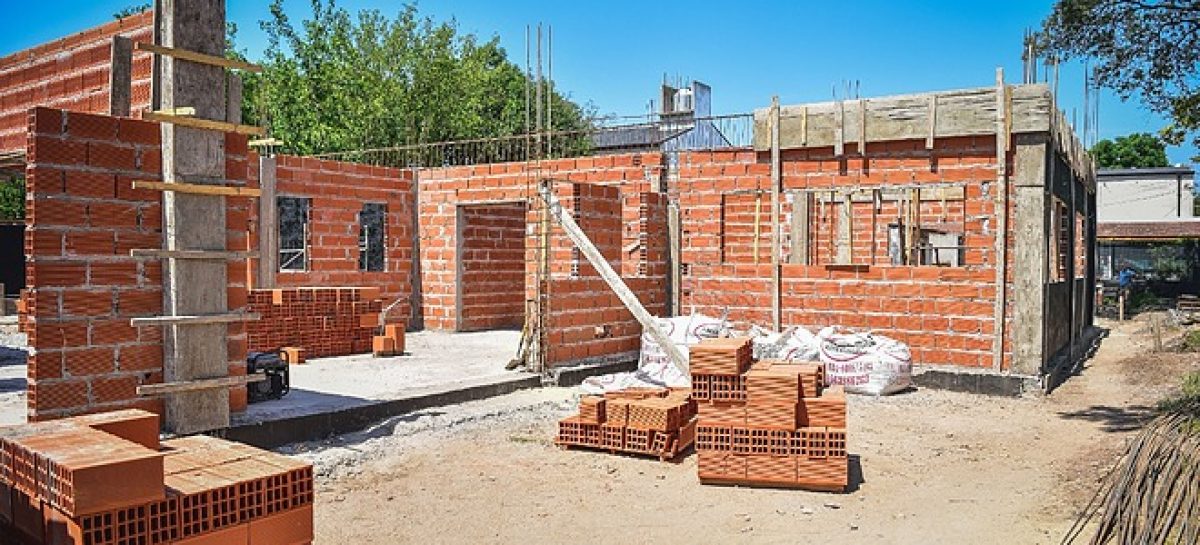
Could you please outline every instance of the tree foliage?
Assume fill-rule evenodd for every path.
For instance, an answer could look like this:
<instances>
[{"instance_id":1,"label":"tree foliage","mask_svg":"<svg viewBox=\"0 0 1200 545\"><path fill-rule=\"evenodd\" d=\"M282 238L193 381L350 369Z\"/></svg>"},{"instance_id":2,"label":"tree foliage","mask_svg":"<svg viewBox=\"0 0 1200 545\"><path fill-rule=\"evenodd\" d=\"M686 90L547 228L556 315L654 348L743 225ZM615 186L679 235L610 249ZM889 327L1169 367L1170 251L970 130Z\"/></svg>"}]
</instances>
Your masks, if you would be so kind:
<instances>
[{"instance_id":1,"label":"tree foliage","mask_svg":"<svg viewBox=\"0 0 1200 545\"><path fill-rule=\"evenodd\" d=\"M333 0L312 0L312 17L296 27L284 13L281 0L272 1L269 20L260 23L269 38L261 75L246 79L245 119L266 126L292 152L310 154L525 133L525 76L521 68L509 61L497 38L482 41L472 34L460 32L455 21L441 22L420 15L413 5L404 6L393 19L375 10L365 10L353 17ZM557 92L552 99L554 130L576 130L587 126L585 110Z\"/></svg>"},{"instance_id":2,"label":"tree foliage","mask_svg":"<svg viewBox=\"0 0 1200 545\"><path fill-rule=\"evenodd\" d=\"M1152 110L1172 120L1162 133L1168 143L1179 144L1190 136L1196 145L1200 145L1200 0L1057 0L1052 12L1044 22L1041 36L1042 48L1057 59L1088 58L1096 60L1095 76L1098 84L1113 89L1125 100L1138 93Z\"/></svg>"},{"instance_id":3,"label":"tree foliage","mask_svg":"<svg viewBox=\"0 0 1200 545\"><path fill-rule=\"evenodd\" d=\"M138 14L150 9L153 4L146 2L128 6L114 13L113 17L118 20Z\"/></svg>"},{"instance_id":4,"label":"tree foliage","mask_svg":"<svg viewBox=\"0 0 1200 545\"><path fill-rule=\"evenodd\" d=\"M1146 133L1136 133L1118 137L1113 140L1102 140L1096 143L1090 151L1098 166L1106 168L1140 168L1163 167L1169 166L1164 143L1159 137Z\"/></svg>"},{"instance_id":5,"label":"tree foliage","mask_svg":"<svg viewBox=\"0 0 1200 545\"><path fill-rule=\"evenodd\" d=\"M21 177L0 177L0 220L20 220L24 218L25 192L25 180Z\"/></svg>"}]
</instances>

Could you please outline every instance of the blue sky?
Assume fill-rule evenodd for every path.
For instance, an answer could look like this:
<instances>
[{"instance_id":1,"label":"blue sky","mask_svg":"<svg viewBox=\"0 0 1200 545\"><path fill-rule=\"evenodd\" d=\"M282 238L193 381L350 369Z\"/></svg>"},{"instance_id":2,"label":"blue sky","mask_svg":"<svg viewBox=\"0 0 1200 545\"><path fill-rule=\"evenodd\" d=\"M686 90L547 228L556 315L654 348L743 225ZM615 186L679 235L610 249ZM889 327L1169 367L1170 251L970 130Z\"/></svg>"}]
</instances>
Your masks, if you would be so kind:
<instances>
[{"instance_id":1,"label":"blue sky","mask_svg":"<svg viewBox=\"0 0 1200 545\"><path fill-rule=\"evenodd\" d=\"M460 29L486 37L498 36L514 62L524 62L524 25L541 22L554 28L554 74L557 87L581 102L590 102L602 113L633 115L645 113L664 76L700 80L712 85L714 113L739 113L765 106L776 93L784 104L828 100L845 81L857 81L863 97L992 85L996 66L1003 66L1009 83L1021 81L1021 38L1025 28L1035 28L1053 5L1050 0L896 2L885 0L866 0L852 3L799 1L726 2L706 1L651 3L628 1L590 2L540 2L529 0L427 0L418 4L422 14L439 19L457 19ZM3 0L9 20L28 23L8 26L0 36L0 53L19 50L111 19L112 13L139 0L61 0L50 10L42 3ZM1166 123L1135 100L1125 103L1106 91L1100 99L1100 138L1109 138L1133 132L1155 132ZM256 59L266 42L257 22L267 17L267 1L228 1L228 18L239 25L239 46ZM1060 71L1059 104L1068 116L1082 105L1082 67L1065 64ZM353 12L370 7L394 15L402 2L375 0L341 0L338 4ZM309 13L309 0L286 0L285 8L296 23ZM1184 163L1199 152L1193 147L1172 147L1167 149L1171 163Z\"/></svg>"}]
</instances>

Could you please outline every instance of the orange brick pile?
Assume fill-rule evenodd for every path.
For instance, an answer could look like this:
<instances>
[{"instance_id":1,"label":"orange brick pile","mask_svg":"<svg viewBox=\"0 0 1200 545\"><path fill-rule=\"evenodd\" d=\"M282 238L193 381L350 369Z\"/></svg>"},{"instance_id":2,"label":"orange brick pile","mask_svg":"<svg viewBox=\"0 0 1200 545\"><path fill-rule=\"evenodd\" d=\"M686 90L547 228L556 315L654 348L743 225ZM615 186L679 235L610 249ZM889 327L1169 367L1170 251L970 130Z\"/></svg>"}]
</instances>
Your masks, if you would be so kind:
<instances>
[{"instance_id":1,"label":"orange brick pile","mask_svg":"<svg viewBox=\"0 0 1200 545\"><path fill-rule=\"evenodd\" d=\"M366 353L372 351L372 340L380 324L379 319L383 304L378 287L306 287L249 291L249 311L261 315L261 320L247 322L250 351L271 352L285 346L304 348L307 358Z\"/></svg>"},{"instance_id":2,"label":"orange brick pile","mask_svg":"<svg viewBox=\"0 0 1200 545\"><path fill-rule=\"evenodd\" d=\"M184 437L159 443L159 422L156 414L135 409L35 424L0 428L0 536L18 536L35 545L137 545L180 544L299 545L311 543L313 536L313 466L268 451L205 436Z\"/></svg>"},{"instance_id":3,"label":"orange brick pile","mask_svg":"<svg viewBox=\"0 0 1200 545\"><path fill-rule=\"evenodd\" d=\"M788 487L841 491L848 485L848 459L846 451L846 399L841 387L822 389L823 367L819 364L803 364L766 360L751 365L750 340L744 339L708 339L691 348L692 397L698 404L698 424L696 434L698 475L702 483Z\"/></svg>"},{"instance_id":4,"label":"orange brick pile","mask_svg":"<svg viewBox=\"0 0 1200 545\"><path fill-rule=\"evenodd\" d=\"M398 324L389 324L384 326L384 334L375 336L373 339L372 353L377 357L381 357L401 355L405 352L405 326Z\"/></svg>"},{"instance_id":5,"label":"orange brick pile","mask_svg":"<svg viewBox=\"0 0 1200 545\"><path fill-rule=\"evenodd\" d=\"M693 443L696 430L695 403L690 400L688 389L637 388L607 393L603 396L584 396L580 402L580 414L560 420L556 444L567 447L586 447L626 453L656 456L663 460L673 459Z\"/></svg>"}]
</instances>

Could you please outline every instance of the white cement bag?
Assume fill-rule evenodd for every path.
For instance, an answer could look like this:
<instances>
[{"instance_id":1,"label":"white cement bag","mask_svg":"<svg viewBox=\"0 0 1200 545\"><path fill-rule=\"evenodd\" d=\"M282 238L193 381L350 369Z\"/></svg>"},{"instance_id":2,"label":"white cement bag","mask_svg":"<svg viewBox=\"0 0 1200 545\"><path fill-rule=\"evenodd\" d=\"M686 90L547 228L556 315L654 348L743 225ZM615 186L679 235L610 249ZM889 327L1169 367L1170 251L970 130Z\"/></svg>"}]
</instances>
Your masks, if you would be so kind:
<instances>
[{"instance_id":1,"label":"white cement bag","mask_svg":"<svg viewBox=\"0 0 1200 545\"><path fill-rule=\"evenodd\" d=\"M826 384L843 384L847 392L872 395L886 395L912 387L911 373L912 361L910 351L905 344L886 337L864 333L853 333L840 331L829 326L818 333L820 350L819 357L825 368Z\"/></svg>"},{"instance_id":2,"label":"white cement bag","mask_svg":"<svg viewBox=\"0 0 1200 545\"><path fill-rule=\"evenodd\" d=\"M638 370L630 373L619 373L586 378L581 386L583 392L591 394L599 394L609 391L615 391L633 387L690 387L690 377L677 369L672 363L667 353L646 331L642 334ZM688 316L656 319L660 328L687 358L689 347L699 343L701 339L718 337L727 329L724 321L699 314L695 314Z\"/></svg>"},{"instance_id":3,"label":"white cement bag","mask_svg":"<svg viewBox=\"0 0 1200 545\"><path fill-rule=\"evenodd\" d=\"M774 333L756 326L752 326L749 334L752 338L753 357L757 360L772 359L790 361L815 361L819 358L820 346L820 340L808 330L798 326L790 328L781 333Z\"/></svg>"}]
</instances>

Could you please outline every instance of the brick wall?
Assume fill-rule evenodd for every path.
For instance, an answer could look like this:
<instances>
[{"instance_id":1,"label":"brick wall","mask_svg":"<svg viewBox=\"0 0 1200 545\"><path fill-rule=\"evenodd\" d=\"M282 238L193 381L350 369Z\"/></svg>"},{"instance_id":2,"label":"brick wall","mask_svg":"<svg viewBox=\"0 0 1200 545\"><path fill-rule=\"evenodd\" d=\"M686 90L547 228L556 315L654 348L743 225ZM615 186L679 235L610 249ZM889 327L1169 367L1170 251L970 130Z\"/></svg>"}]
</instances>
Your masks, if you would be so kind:
<instances>
[{"instance_id":1,"label":"brick wall","mask_svg":"<svg viewBox=\"0 0 1200 545\"><path fill-rule=\"evenodd\" d=\"M370 352L372 347L372 339L378 328L383 303L378 288L364 287L313 287L307 288L261 289L249 290L249 310L260 315L262 319L247 323L249 350L260 352L274 352L283 347L299 347L304 349L306 357L323 357Z\"/></svg>"},{"instance_id":2,"label":"brick wall","mask_svg":"<svg viewBox=\"0 0 1200 545\"><path fill-rule=\"evenodd\" d=\"M332 286L373 286L381 290L385 307L397 300L402 301L389 312L387 319L390 323L404 323L410 314L412 241L411 174L397 169L282 155L277 157L276 191L279 196L306 197L311 199L309 233L309 262L307 271L281 271L276 276L276 284L281 287ZM364 203L380 203L386 205L384 271L371 272L359 270L359 214Z\"/></svg>"},{"instance_id":3,"label":"brick wall","mask_svg":"<svg viewBox=\"0 0 1200 545\"><path fill-rule=\"evenodd\" d=\"M642 208L640 195L658 188L665 169L659 154L625 154L611 156L576 158L544 161L538 164L508 163L422 170L418 177L420 185L420 247L422 295L422 312L428 329L453 330L458 326L456 313L457 227L457 208L462 205L508 202L531 202L526 222L536 227L538 219L536 188L539 180L545 178L587 184L603 184L619 188L620 205L606 205L619 210L618 232L608 240L619 244L610 245L606 255L624 276L635 276L639 269L639 257L621 259L625 247L635 247L642 235ZM558 230L551 251L556 257L552 263L554 274L570 274L572 263L579 263L564 235ZM536 231L532 226L526 241L526 278L533 277L536 246ZM554 188L561 199L568 200L575 196L571 184L557 183ZM526 296L532 296L534 287L531 282L526 282ZM648 210L659 210L661 203L656 203ZM652 244L650 252L659 250Z\"/></svg>"},{"instance_id":4,"label":"brick wall","mask_svg":"<svg viewBox=\"0 0 1200 545\"><path fill-rule=\"evenodd\" d=\"M132 179L160 179L160 128L154 123L37 107L28 117L28 136L26 261L28 282L24 317L34 352L29 361L29 418L37 420L138 405L161 413L161 403L136 398L136 385L162 382L162 333L159 327L131 327L129 318L162 314L162 264L157 261L130 258L130 249L162 247L161 192L131 189ZM229 199L227 221L230 243L244 243L249 199ZM230 134L226 141L228 174L232 180L246 179L245 137ZM245 306L246 264L233 261L229 267L229 306L233 311ZM245 354L245 328L232 324L229 328L230 361L243 361ZM231 406L244 409L244 387L231 390ZM230 373L244 373L244 365L233 365Z\"/></svg>"},{"instance_id":5,"label":"brick wall","mask_svg":"<svg viewBox=\"0 0 1200 545\"><path fill-rule=\"evenodd\" d=\"M28 108L43 106L90 113L106 113L110 111L109 86L112 36L122 35L137 41L152 41L152 11L147 11L0 58L0 154L25 150ZM132 112L138 112L150 106L150 81L152 70L152 54L136 51L133 55L131 96Z\"/></svg>"},{"instance_id":6,"label":"brick wall","mask_svg":"<svg viewBox=\"0 0 1200 545\"><path fill-rule=\"evenodd\" d=\"M799 325L814 329L832 325L873 330L910 344L916 363L991 367L996 289L994 196L996 173L994 138L954 138L938 140L932 154L921 141L870 144L862 156L850 144L843 159L835 157L831 148L786 151L783 157L784 200L781 207L782 243L782 319L784 326ZM683 307L718 316L727 310L738 324L771 324L770 171L768 158L746 151L684 154L678 181L670 188L679 200L683 219ZM921 224L961 235L965 249L958 267L892 265L888 252L888 224L899 220L901 204L884 196L895 197L895 188L922 188L927 193L953 186L949 199L911 199ZM825 196L824 192L854 188L879 189L881 199L853 200L849 266L840 266L835 243L840 238L843 199ZM790 264L791 227L797 199L809 198L808 265ZM760 216L758 260L754 258L754 215Z\"/></svg>"},{"instance_id":7,"label":"brick wall","mask_svg":"<svg viewBox=\"0 0 1200 545\"><path fill-rule=\"evenodd\" d=\"M461 314L460 331L523 327L525 311L525 244L526 206L523 202L490 205L463 206L461 218L461 276L459 289L461 294Z\"/></svg>"}]
</instances>

